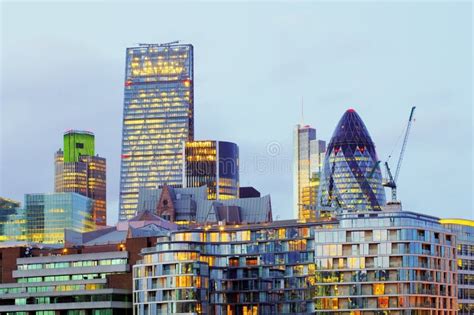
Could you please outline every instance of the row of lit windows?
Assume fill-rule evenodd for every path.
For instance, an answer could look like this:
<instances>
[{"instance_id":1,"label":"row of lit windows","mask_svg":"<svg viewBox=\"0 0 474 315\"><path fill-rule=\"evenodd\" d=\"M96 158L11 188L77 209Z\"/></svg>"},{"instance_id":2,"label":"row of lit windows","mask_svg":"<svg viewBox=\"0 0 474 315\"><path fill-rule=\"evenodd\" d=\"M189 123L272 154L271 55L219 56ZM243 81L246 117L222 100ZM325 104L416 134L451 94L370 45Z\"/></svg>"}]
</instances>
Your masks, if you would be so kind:
<instances>
[{"instance_id":1,"label":"row of lit windows","mask_svg":"<svg viewBox=\"0 0 474 315\"><path fill-rule=\"evenodd\" d=\"M424 244L417 242L413 242L409 243L379 243L349 244L319 245L315 246L315 250L318 257L337 256L349 256L372 255L408 254L421 255L439 256L447 258L454 257L454 253L452 249L448 250L443 246L431 244Z\"/></svg>"},{"instance_id":2,"label":"row of lit windows","mask_svg":"<svg viewBox=\"0 0 474 315\"><path fill-rule=\"evenodd\" d=\"M252 231L248 230L232 231L226 231L222 230L218 232L178 232L173 234L173 240L178 241L214 242L225 242L248 241L258 241L277 240L301 238L308 238L313 236L312 232L313 230L307 227L295 228L297 227L288 227L290 228L266 229ZM320 233L314 233L317 235Z\"/></svg>"},{"instance_id":3,"label":"row of lit windows","mask_svg":"<svg viewBox=\"0 0 474 315\"><path fill-rule=\"evenodd\" d=\"M18 265L18 270L23 270L46 269L55 269L75 267L89 267L93 266L112 265L127 264L127 259L123 258L118 259L109 259L93 260L89 260L69 262L48 263L40 264L22 264Z\"/></svg>"},{"instance_id":4,"label":"row of lit windows","mask_svg":"<svg viewBox=\"0 0 474 315\"><path fill-rule=\"evenodd\" d=\"M0 294L12 294L25 293L25 292L29 293L52 292L76 291L81 290L90 290L92 291L105 288L105 284L90 283L92 284L76 284L64 285L42 286L16 287L12 288L0 288Z\"/></svg>"},{"instance_id":5,"label":"row of lit windows","mask_svg":"<svg viewBox=\"0 0 474 315\"><path fill-rule=\"evenodd\" d=\"M151 98L143 97L143 94L137 95L136 93L135 95L128 93L127 95L128 97L125 103L125 107L127 114L132 114L129 110L133 109L133 113L138 113L137 109L142 109L146 112L150 112L149 109L154 108L159 109L163 109L163 111L154 111L157 112L170 112L170 109L175 110L187 110L188 108L187 104L190 99L190 92L180 93L181 94L185 94L180 97L174 97L173 99L165 97L163 98Z\"/></svg>"},{"instance_id":6,"label":"row of lit windows","mask_svg":"<svg viewBox=\"0 0 474 315\"><path fill-rule=\"evenodd\" d=\"M182 156L179 153L174 155L168 155L164 156L152 155L145 156L139 155L137 156L135 155L128 157L122 159L122 163L126 166L127 170L130 168L137 166L147 167L147 169L156 165L172 165L177 163L176 159Z\"/></svg>"},{"instance_id":7,"label":"row of lit windows","mask_svg":"<svg viewBox=\"0 0 474 315\"><path fill-rule=\"evenodd\" d=\"M34 283L41 282L64 281L85 280L100 279L104 279L108 273L97 273L93 274L85 274L63 275L51 276L37 277L19 278L17 283Z\"/></svg>"},{"instance_id":8,"label":"row of lit windows","mask_svg":"<svg viewBox=\"0 0 474 315\"><path fill-rule=\"evenodd\" d=\"M406 229L385 229L381 230L379 229L359 231L347 231L343 230L335 231L323 231L320 233L316 233L315 237L315 241L319 243L340 243L353 242L357 243L361 242L384 241L398 241L402 240L419 241L423 241L431 243L442 243L451 244L451 235L425 230L405 228ZM375 224L379 223L378 226L385 226L383 221L378 222L374 221ZM374 224L368 225L366 227L374 226Z\"/></svg>"},{"instance_id":9,"label":"row of lit windows","mask_svg":"<svg viewBox=\"0 0 474 315\"><path fill-rule=\"evenodd\" d=\"M401 309L405 309L414 311L415 309L422 313L425 310L431 309L432 311L449 309L454 311L454 299L445 299L440 301L444 304L439 306L436 302L436 298L423 296L397 297L392 297L382 296L373 298L366 297L354 298L323 298L315 301L316 309L319 310L348 310L355 309L353 310L368 309L392 309L396 310Z\"/></svg>"}]
</instances>

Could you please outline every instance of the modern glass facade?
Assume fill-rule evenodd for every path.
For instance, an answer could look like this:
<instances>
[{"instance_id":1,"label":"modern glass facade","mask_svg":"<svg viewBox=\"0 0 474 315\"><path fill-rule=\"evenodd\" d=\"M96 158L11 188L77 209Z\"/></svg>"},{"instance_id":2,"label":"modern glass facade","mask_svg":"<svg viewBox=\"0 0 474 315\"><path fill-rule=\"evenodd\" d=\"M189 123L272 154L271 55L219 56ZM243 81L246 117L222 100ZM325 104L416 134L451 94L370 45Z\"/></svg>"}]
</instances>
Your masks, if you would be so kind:
<instances>
[{"instance_id":1,"label":"modern glass facade","mask_svg":"<svg viewBox=\"0 0 474 315\"><path fill-rule=\"evenodd\" d=\"M214 200L217 199L233 199L239 197L239 151L238 147L235 143L219 141L189 141L184 144L183 187L199 187L207 185L208 189L208 199Z\"/></svg>"},{"instance_id":2,"label":"modern glass facade","mask_svg":"<svg viewBox=\"0 0 474 315\"><path fill-rule=\"evenodd\" d=\"M75 131L67 131L64 136L64 151L60 150L55 153L55 192L74 192L90 198L94 200L93 207L93 220L98 225L106 225L106 160L98 156L94 156L94 136L91 132ZM65 153L67 147L69 152Z\"/></svg>"},{"instance_id":3,"label":"modern glass facade","mask_svg":"<svg viewBox=\"0 0 474 315\"><path fill-rule=\"evenodd\" d=\"M177 310L185 314L327 314L456 314L457 306L456 260L455 239L451 232L440 225L437 218L406 212L368 212L355 214L348 212L330 220L315 222L280 221L258 225L206 226L196 229L172 232L169 237L159 238L156 246L142 250L143 259L134 266L134 310L136 314L159 314Z\"/></svg>"},{"instance_id":4,"label":"modern glass facade","mask_svg":"<svg viewBox=\"0 0 474 315\"><path fill-rule=\"evenodd\" d=\"M325 207L332 207L355 211L380 210L385 206L385 193L382 184L382 176L374 144L361 118L353 109L349 109L344 114L338 124L328 145L321 180L319 199L319 205Z\"/></svg>"},{"instance_id":5,"label":"modern glass facade","mask_svg":"<svg viewBox=\"0 0 474 315\"><path fill-rule=\"evenodd\" d=\"M175 187L182 187L182 148L183 142L193 140L194 128L194 92L193 69L193 46L185 44L165 44L161 45L144 45L127 49L126 58L122 145L119 220L125 220L134 216L137 208L139 188L157 188L165 184Z\"/></svg>"},{"instance_id":6,"label":"modern glass facade","mask_svg":"<svg viewBox=\"0 0 474 315\"><path fill-rule=\"evenodd\" d=\"M315 313L325 314L456 314L457 306L457 298L455 238L449 230L443 228L435 218L412 213L398 212L376 214L372 213L347 214L340 217L340 224L338 228L318 232L315 237L316 271L315 275L318 286L315 296Z\"/></svg>"},{"instance_id":7,"label":"modern glass facade","mask_svg":"<svg viewBox=\"0 0 474 315\"><path fill-rule=\"evenodd\" d=\"M20 207L20 203L16 201L9 199L0 197L0 242L7 241L27 241L26 228L26 223L25 210Z\"/></svg>"},{"instance_id":8,"label":"modern glass facade","mask_svg":"<svg viewBox=\"0 0 474 315\"><path fill-rule=\"evenodd\" d=\"M325 141L316 139L316 130L307 125L297 125L294 131L294 156L293 179L294 185L293 189L294 193L294 215L296 219L303 220L315 219L316 215L316 210L320 180L326 146Z\"/></svg>"},{"instance_id":9,"label":"modern glass facade","mask_svg":"<svg viewBox=\"0 0 474 315\"><path fill-rule=\"evenodd\" d=\"M199 259L200 251L195 245L186 243L178 244L169 242L165 239L158 247L162 250L159 255L155 254L146 255L140 268L134 268L134 298L136 302L134 309L135 314L151 315L158 314L208 314L209 296L208 297L209 286L209 267L208 263ZM175 248L180 248L179 252L175 252Z\"/></svg>"},{"instance_id":10,"label":"modern glass facade","mask_svg":"<svg viewBox=\"0 0 474 315\"><path fill-rule=\"evenodd\" d=\"M463 315L474 314L474 221L462 219L441 219L440 223L457 235L457 243L458 291L459 315Z\"/></svg>"},{"instance_id":11,"label":"modern glass facade","mask_svg":"<svg viewBox=\"0 0 474 315\"><path fill-rule=\"evenodd\" d=\"M25 194L25 206L27 233L27 240L37 243L52 244L64 244L64 229L69 229L79 232L87 232L95 229L95 224L93 220L92 211L93 200L76 193L56 193L52 194Z\"/></svg>"},{"instance_id":12,"label":"modern glass facade","mask_svg":"<svg viewBox=\"0 0 474 315\"><path fill-rule=\"evenodd\" d=\"M67 255L17 258L17 269L12 273L17 283L0 284L0 313L15 315L55 315L59 314L74 315L108 315L131 314L132 298L130 289L121 289L113 287L111 276L122 275L130 271L128 252L124 251L108 252Z\"/></svg>"}]
</instances>

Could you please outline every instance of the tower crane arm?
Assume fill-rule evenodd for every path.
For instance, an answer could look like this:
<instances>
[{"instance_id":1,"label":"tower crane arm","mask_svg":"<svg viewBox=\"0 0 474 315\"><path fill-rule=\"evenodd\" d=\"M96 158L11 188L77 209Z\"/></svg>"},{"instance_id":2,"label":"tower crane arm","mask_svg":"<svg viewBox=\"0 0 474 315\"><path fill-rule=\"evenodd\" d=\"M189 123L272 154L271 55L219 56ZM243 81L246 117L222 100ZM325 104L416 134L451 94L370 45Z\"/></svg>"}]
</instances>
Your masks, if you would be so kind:
<instances>
[{"instance_id":1,"label":"tower crane arm","mask_svg":"<svg viewBox=\"0 0 474 315\"><path fill-rule=\"evenodd\" d=\"M416 108L414 105L411 109L411 110L406 130L399 158L395 174L393 178L393 182L395 183L397 182L401 167L406 148L407 143L411 128L413 122L414 114Z\"/></svg>"}]
</instances>

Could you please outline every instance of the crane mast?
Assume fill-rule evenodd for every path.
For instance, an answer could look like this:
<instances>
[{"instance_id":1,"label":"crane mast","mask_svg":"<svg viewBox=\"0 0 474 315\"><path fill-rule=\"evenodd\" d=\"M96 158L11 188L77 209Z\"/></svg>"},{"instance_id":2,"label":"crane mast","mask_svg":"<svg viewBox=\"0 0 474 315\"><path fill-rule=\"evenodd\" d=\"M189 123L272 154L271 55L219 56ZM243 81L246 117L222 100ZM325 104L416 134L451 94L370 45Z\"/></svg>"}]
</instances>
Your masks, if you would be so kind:
<instances>
[{"instance_id":1,"label":"crane mast","mask_svg":"<svg viewBox=\"0 0 474 315\"><path fill-rule=\"evenodd\" d=\"M388 161L385 162L385 166L388 178L383 184L383 186L391 188L391 201L387 204L400 205L402 204L397 200L397 182L406 148L411 128L413 122L414 114L416 108L414 105L411 109L409 118L406 129L405 134L398 161L394 177L389 166Z\"/></svg>"},{"instance_id":2,"label":"crane mast","mask_svg":"<svg viewBox=\"0 0 474 315\"><path fill-rule=\"evenodd\" d=\"M411 128L413 120L414 112L416 108L417 107L413 106L410 113L409 119L406 130L402 147L400 153L399 159L396 170L394 178L394 181L397 182L401 167L405 152L407 143Z\"/></svg>"}]
</instances>

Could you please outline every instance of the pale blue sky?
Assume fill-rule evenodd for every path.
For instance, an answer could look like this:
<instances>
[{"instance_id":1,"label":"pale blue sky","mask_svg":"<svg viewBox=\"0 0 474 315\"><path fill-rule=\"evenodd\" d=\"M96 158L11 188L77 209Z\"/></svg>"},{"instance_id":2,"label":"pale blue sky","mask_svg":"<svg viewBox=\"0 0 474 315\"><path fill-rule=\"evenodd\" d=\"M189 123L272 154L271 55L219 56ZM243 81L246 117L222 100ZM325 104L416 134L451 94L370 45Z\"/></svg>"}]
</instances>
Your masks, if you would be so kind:
<instances>
[{"instance_id":1,"label":"pale blue sky","mask_svg":"<svg viewBox=\"0 0 474 315\"><path fill-rule=\"evenodd\" d=\"M473 208L472 67L472 6L470 2L446 2L428 3L323 2L233 3L127 3L23 4L4 2L1 7L1 108L0 195L22 200L24 193L53 191L54 153L61 145L63 132L70 128L92 130L96 135L96 152L107 158L109 223L114 223L117 217L125 48L143 42L159 43L177 40L195 45L195 139L227 140L239 143L242 163L241 184L253 186L272 197L274 215L282 219L292 217L292 129L300 120L300 99L304 97L305 122L317 128L319 138L329 140L335 126L345 109L354 107L365 122L377 147L379 158L385 160L403 131L411 105L417 106L416 118L399 180L399 194L405 209L440 216L474 218ZM278 155L268 155L267 146L277 142L280 149Z\"/></svg>"}]
</instances>

